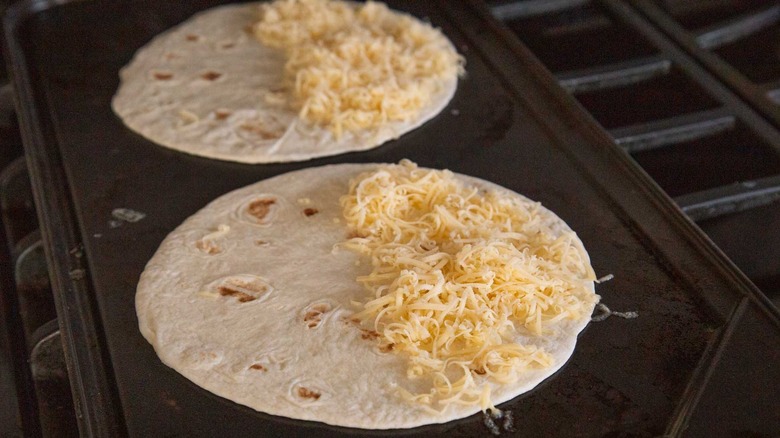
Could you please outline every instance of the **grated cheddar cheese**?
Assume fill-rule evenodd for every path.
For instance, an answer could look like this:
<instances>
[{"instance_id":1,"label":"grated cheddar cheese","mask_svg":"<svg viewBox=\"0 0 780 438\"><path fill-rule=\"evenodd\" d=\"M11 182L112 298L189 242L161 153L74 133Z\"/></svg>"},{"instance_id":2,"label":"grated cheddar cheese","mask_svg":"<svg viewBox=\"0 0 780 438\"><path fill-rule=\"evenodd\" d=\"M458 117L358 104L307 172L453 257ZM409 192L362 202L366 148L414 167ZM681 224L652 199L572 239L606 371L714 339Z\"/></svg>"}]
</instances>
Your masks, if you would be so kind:
<instances>
[{"instance_id":1,"label":"grated cheddar cheese","mask_svg":"<svg viewBox=\"0 0 780 438\"><path fill-rule=\"evenodd\" d=\"M431 392L414 394L402 389L401 395L430 409L443 410L449 403L478 404L484 410L493 409L488 382L511 384L524 369L551 366L553 357L539 347L515 343L512 338L520 331L543 337L549 331L550 324L565 318L588 318L597 297L590 288L595 276L584 251L573 232L551 229L538 203L527 202L494 190L481 190L463 183L448 171L419 169L414 163L404 159L397 165L385 165L352 181L349 193L340 200L347 223L354 236L341 245L371 258L372 272L358 279L372 294L353 317L363 324L374 326L384 348L409 356L408 374L410 378L431 377Z\"/></svg>"},{"instance_id":2,"label":"grated cheddar cheese","mask_svg":"<svg viewBox=\"0 0 780 438\"><path fill-rule=\"evenodd\" d=\"M408 15L391 11L385 4L371 1L361 5L341 1L317 0L278 0L262 6L262 18L254 27L255 35L263 44L284 50L288 58L285 67L285 81L292 91L294 105L302 119L328 127L338 139L344 132L376 128L392 121L409 121L417 116L447 80L454 80L463 70L463 60L440 31Z\"/></svg>"}]
</instances>

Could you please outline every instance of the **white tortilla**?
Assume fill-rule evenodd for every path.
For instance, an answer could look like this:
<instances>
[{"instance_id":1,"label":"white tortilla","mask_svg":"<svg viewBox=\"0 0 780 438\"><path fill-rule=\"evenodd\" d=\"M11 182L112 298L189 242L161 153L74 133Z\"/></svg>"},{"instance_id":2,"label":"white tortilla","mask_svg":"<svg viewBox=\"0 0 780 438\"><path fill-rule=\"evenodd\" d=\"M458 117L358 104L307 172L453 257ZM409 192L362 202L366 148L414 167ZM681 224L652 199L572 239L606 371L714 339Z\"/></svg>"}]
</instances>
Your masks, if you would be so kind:
<instances>
[{"instance_id":1,"label":"white tortilla","mask_svg":"<svg viewBox=\"0 0 780 438\"><path fill-rule=\"evenodd\" d=\"M338 198L348 192L349 179L378 165L368 164L342 164L302 170L271 178L223 195L186 220L166 238L143 272L137 289L136 306L141 331L163 362L208 391L261 412L341 426L374 429L408 428L426 424L447 422L480 411L478 406L451 405L439 416L399 397L396 388L401 387L414 392L428 391L430 382L407 379L405 357L400 354L379 352L377 340L363 339L359 328L345 321L355 309L349 301L365 301L366 292L355 277L369 273L371 264L347 249L334 250L334 245L348 238ZM588 324L590 312L580 320L563 320L548 336L518 336L517 342L541 346L555 359L552 367L526 372L517 383L507 385L492 384L492 401L497 404L527 392L558 370L571 356L579 332ZM220 296L215 289L228 278L255 285L257 299L242 303L234 296ZM265 222L259 223L247 210L253 200L275 198ZM457 175L465 180L488 190L499 190L525 204L533 201L483 180ZM323 303L330 307L313 329L304 319L309 309ZM541 214L555 232L569 231L566 223L545 208ZM316 401L299 396L299 387L322 394ZM211 233L207 246L197 243ZM316 209L318 213L306 216L304 209ZM264 370L250 368L259 364Z\"/></svg>"},{"instance_id":2,"label":"white tortilla","mask_svg":"<svg viewBox=\"0 0 780 438\"><path fill-rule=\"evenodd\" d=\"M221 6L201 12L178 26L156 37L137 52L129 64L120 71L120 86L112 101L113 110L129 128L155 143L180 151L209 158L249 163L264 163L297 161L374 148L418 127L442 111L454 95L457 85L456 76L444 81L430 103L414 118L407 122L391 122L376 130L353 133L348 132L336 139L327 128L305 123L278 97L268 100L269 93L281 90L285 60L281 51L264 46L247 30L259 17L258 3Z\"/></svg>"}]
</instances>

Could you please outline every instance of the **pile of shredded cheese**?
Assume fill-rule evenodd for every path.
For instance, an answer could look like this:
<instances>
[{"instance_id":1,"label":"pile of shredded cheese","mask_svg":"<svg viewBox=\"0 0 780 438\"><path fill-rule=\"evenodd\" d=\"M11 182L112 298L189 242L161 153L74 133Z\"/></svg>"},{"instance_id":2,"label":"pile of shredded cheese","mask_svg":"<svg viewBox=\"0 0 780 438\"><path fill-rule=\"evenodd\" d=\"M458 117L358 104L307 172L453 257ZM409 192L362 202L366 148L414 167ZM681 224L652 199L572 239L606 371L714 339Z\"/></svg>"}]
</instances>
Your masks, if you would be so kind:
<instances>
[{"instance_id":1,"label":"pile of shredded cheese","mask_svg":"<svg viewBox=\"0 0 780 438\"><path fill-rule=\"evenodd\" d=\"M588 318L597 298L590 288L595 277L587 256L573 232L550 228L549 214L540 214L541 206L497 190L482 190L459 181L450 171L420 169L407 159L396 165L385 165L352 181L349 193L341 198L343 213L354 236L341 245L370 257L373 269L369 275L357 279L371 291L371 297L354 316L364 325L373 325L384 347L409 357L408 375L412 378L432 376L432 388L429 393L415 394L403 391L402 395L431 409L444 410L449 403L478 404L484 409L493 409L488 382L513 383L524 369L551 366L553 358L539 347L513 343L514 335L521 332L544 336L551 324L565 318Z\"/></svg>"},{"instance_id":2,"label":"pile of shredded cheese","mask_svg":"<svg viewBox=\"0 0 780 438\"><path fill-rule=\"evenodd\" d=\"M292 90L293 103L302 119L329 127L338 139L344 132L376 128L390 121L408 121L414 118L441 88L444 81L455 78L462 70L462 59L440 31L410 16L392 11L384 4L370 1L360 6L343 1L317 0L279 0L262 6L262 18L254 27L255 34L263 44L284 50L288 58L285 68L285 79Z\"/></svg>"}]
</instances>

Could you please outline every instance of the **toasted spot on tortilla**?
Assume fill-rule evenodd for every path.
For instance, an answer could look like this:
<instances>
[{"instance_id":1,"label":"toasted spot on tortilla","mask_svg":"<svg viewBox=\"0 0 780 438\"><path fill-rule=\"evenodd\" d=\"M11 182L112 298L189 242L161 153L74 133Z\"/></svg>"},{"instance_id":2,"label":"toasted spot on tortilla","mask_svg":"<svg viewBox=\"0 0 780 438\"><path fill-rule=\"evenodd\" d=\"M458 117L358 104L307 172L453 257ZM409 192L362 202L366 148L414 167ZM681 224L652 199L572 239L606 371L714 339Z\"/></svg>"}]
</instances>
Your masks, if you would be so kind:
<instances>
[{"instance_id":1,"label":"toasted spot on tortilla","mask_svg":"<svg viewBox=\"0 0 780 438\"><path fill-rule=\"evenodd\" d=\"M254 201L250 203L247 210L249 214L261 222L265 222L267 217L268 217L272 207L276 202L276 200L272 198L262 198Z\"/></svg>"},{"instance_id":2,"label":"toasted spot on tortilla","mask_svg":"<svg viewBox=\"0 0 780 438\"><path fill-rule=\"evenodd\" d=\"M195 242L195 247L200 251L205 253L209 255L214 255L218 254L222 252L221 248L211 241L202 239Z\"/></svg>"},{"instance_id":3,"label":"toasted spot on tortilla","mask_svg":"<svg viewBox=\"0 0 780 438\"><path fill-rule=\"evenodd\" d=\"M267 368L261 364L257 363L252 365L249 368L253 370L263 371L267 371Z\"/></svg>"},{"instance_id":4,"label":"toasted spot on tortilla","mask_svg":"<svg viewBox=\"0 0 780 438\"><path fill-rule=\"evenodd\" d=\"M202 38L198 35L193 34L189 34L184 38L188 41L195 42L200 40Z\"/></svg>"},{"instance_id":5,"label":"toasted spot on tortilla","mask_svg":"<svg viewBox=\"0 0 780 438\"><path fill-rule=\"evenodd\" d=\"M219 79L222 75L223 74L218 72L212 71L208 71L201 74L201 78L205 80L212 81Z\"/></svg>"},{"instance_id":6,"label":"toasted spot on tortilla","mask_svg":"<svg viewBox=\"0 0 780 438\"><path fill-rule=\"evenodd\" d=\"M233 298L240 303L248 303L265 297L272 289L262 278L250 275L241 275L223 278L213 283L211 289L222 297Z\"/></svg>"},{"instance_id":7,"label":"toasted spot on tortilla","mask_svg":"<svg viewBox=\"0 0 780 438\"><path fill-rule=\"evenodd\" d=\"M301 406L310 406L321 403L330 397L331 392L327 384L319 379L295 378L289 387L288 397L292 402Z\"/></svg>"},{"instance_id":8,"label":"toasted spot on tortilla","mask_svg":"<svg viewBox=\"0 0 780 438\"><path fill-rule=\"evenodd\" d=\"M317 400L321 397L321 393L309 389L301 386L302 387L298 387L297 392L298 396L302 398Z\"/></svg>"},{"instance_id":9,"label":"toasted spot on tortilla","mask_svg":"<svg viewBox=\"0 0 780 438\"><path fill-rule=\"evenodd\" d=\"M333 307L328 303L320 303L315 303L310 305L304 309L304 313L303 320L307 325L308 328L315 328L322 324L322 315L330 311Z\"/></svg>"},{"instance_id":10,"label":"toasted spot on tortilla","mask_svg":"<svg viewBox=\"0 0 780 438\"><path fill-rule=\"evenodd\" d=\"M273 193L254 193L235 203L235 207L229 212L229 219L231 220L262 227L270 227L274 222L276 216L282 212L287 203L286 200ZM264 241L269 240L264 236L257 235L257 238ZM249 240L250 243L254 240Z\"/></svg>"},{"instance_id":11,"label":"toasted spot on tortilla","mask_svg":"<svg viewBox=\"0 0 780 438\"><path fill-rule=\"evenodd\" d=\"M312 216L320 212L319 211L319 210L315 208L307 208L303 210L303 213L308 217Z\"/></svg>"},{"instance_id":12,"label":"toasted spot on tortilla","mask_svg":"<svg viewBox=\"0 0 780 438\"><path fill-rule=\"evenodd\" d=\"M219 294L223 296L227 296L236 297L238 301L242 303L246 302L255 301L256 297L232 288L226 286L218 287Z\"/></svg>"},{"instance_id":13,"label":"toasted spot on tortilla","mask_svg":"<svg viewBox=\"0 0 780 438\"><path fill-rule=\"evenodd\" d=\"M373 330L363 329L361 329L361 339L372 340L376 339L380 336L379 333Z\"/></svg>"},{"instance_id":14,"label":"toasted spot on tortilla","mask_svg":"<svg viewBox=\"0 0 780 438\"><path fill-rule=\"evenodd\" d=\"M151 73L155 80L165 81L169 80L173 78L173 73L168 71L155 71Z\"/></svg>"},{"instance_id":15,"label":"toasted spot on tortilla","mask_svg":"<svg viewBox=\"0 0 780 438\"><path fill-rule=\"evenodd\" d=\"M226 242L223 238L230 232L231 227L225 223L217 225L216 230L212 229L207 229L205 233L194 242L194 247L199 251L208 255L214 255L222 253L225 249L224 246Z\"/></svg>"},{"instance_id":16,"label":"toasted spot on tortilla","mask_svg":"<svg viewBox=\"0 0 780 438\"><path fill-rule=\"evenodd\" d=\"M232 113L232 111L225 109L218 109L214 111L214 118L217 120L224 120L228 118Z\"/></svg>"}]
</instances>

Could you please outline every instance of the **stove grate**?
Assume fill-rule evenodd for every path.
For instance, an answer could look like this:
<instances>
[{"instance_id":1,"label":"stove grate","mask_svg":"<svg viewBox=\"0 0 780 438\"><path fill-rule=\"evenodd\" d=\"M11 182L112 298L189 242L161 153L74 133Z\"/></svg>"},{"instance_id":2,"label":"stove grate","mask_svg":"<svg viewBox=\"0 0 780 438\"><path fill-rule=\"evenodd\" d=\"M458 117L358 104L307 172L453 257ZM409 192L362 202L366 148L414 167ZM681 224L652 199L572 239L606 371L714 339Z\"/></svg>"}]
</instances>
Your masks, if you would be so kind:
<instances>
[{"instance_id":1,"label":"stove grate","mask_svg":"<svg viewBox=\"0 0 780 438\"><path fill-rule=\"evenodd\" d=\"M713 219L760 208L761 214L780 215L780 134L778 130L780 94L780 50L758 59L748 45L776 48L777 42L761 43L780 31L780 5L763 2L722 0L696 2L636 0L625 2L613 0L585 1L552 1L544 8L539 1L487 1L494 16L502 20L551 72L559 84L607 131L614 141L670 195L680 208L728 251L735 263L749 273L762 272L760 277L750 276L779 305L780 287L767 280L780 274L752 267L753 259L741 259L737 243L725 240L724 232L712 227ZM780 231L760 228L746 217L740 226L742 237L731 237L763 254L766 260L780 259L780 248L762 245L761 236L773 239ZM752 72L738 72L734 66L750 65L762 74L763 82L754 84L748 78ZM757 107L747 91L748 85L760 89L765 103ZM739 43L740 50L729 49Z\"/></svg>"}]
</instances>

